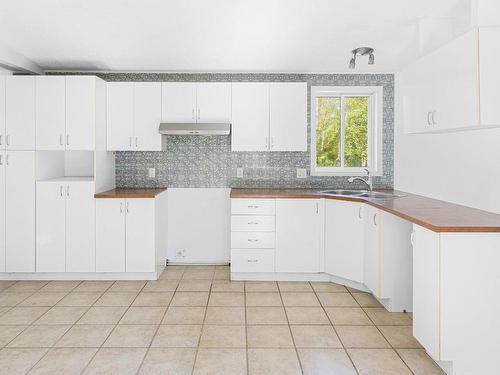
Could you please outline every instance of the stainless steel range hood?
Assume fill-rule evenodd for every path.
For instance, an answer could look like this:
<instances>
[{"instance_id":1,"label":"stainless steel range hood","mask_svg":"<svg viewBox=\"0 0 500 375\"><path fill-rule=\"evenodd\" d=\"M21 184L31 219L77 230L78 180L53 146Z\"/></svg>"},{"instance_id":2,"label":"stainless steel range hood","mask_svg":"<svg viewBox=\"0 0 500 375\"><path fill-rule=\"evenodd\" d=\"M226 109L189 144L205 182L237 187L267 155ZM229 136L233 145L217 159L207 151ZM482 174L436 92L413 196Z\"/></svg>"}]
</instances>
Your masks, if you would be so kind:
<instances>
[{"instance_id":1,"label":"stainless steel range hood","mask_svg":"<svg viewBox=\"0 0 500 375\"><path fill-rule=\"evenodd\" d=\"M205 136L222 135L230 135L231 125L230 123L161 123L159 129L159 134L172 135L201 135Z\"/></svg>"}]
</instances>

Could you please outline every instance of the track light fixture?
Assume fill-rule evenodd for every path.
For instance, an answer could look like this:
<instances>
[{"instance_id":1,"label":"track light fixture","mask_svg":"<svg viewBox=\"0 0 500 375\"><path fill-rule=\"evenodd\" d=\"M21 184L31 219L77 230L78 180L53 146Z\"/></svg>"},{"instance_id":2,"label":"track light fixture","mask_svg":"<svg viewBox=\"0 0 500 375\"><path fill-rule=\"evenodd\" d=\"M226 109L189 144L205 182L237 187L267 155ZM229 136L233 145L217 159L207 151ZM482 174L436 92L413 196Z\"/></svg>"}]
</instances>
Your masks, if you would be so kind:
<instances>
[{"instance_id":1,"label":"track light fixture","mask_svg":"<svg viewBox=\"0 0 500 375\"><path fill-rule=\"evenodd\" d=\"M370 47L360 47L353 50L352 51L353 56L350 61L349 64L349 68L353 70L356 66L356 59L357 55L364 56L368 55L369 56L368 60L368 64L371 65L375 64L374 49Z\"/></svg>"}]
</instances>

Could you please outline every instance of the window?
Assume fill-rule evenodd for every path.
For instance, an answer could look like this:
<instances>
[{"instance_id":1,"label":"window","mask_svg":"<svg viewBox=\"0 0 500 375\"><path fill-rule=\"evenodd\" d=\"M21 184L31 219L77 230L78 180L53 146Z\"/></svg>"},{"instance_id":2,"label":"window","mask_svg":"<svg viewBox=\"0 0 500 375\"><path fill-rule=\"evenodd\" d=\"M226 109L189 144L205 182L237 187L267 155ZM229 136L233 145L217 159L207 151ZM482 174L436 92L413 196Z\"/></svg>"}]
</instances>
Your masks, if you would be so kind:
<instances>
[{"instance_id":1,"label":"window","mask_svg":"<svg viewBox=\"0 0 500 375\"><path fill-rule=\"evenodd\" d=\"M311 87L311 174L316 176L333 175L366 175L365 168L369 169L373 175L382 175L381 151L382 139L382 87L362 86L364 87Z\"/></svg>"}]
</instances>

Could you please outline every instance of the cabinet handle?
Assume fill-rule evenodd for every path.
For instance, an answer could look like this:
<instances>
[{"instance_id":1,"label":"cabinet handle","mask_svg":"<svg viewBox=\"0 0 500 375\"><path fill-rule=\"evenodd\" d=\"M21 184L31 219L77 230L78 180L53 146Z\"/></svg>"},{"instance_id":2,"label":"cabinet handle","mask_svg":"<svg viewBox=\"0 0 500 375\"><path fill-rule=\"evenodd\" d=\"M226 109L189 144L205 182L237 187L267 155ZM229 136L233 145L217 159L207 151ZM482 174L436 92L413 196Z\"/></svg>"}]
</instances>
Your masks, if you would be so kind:
<instances>
[{"instance_id":1,"label":"cabinet handle","mask_svg":"<svg viewBox=\"0 0 500 375\"><path fill-rule=\"evenodd\" d=\"M274 147L274 137L269 138L271 139L270 148L271 149L275 148Z\"/></svg>"},{"instance_id":2,"label":"cabinet handle","mask_svg":"<svg viewBox=\"0 0 500 375\"><path fill-rule=\"evenodd\" d=\"M435 116L436 110L435 110L431 112L431 116L432 124L435 125L437 124L435 120Z\"/></svg>"},{"instance_id":3,"label":"cabinet handle","mask_svg":"<svg viewBox=\"0 0 500 375\"><path fill-rule=\"evenodd\" d=\"M61 135L60 134L59 139L60 146L63 146L63 136Z\"/></svg>"},{"instance_id":4,"label":"cabinet handle","mask_svg":"<svg viewBox=\"0 0 500 375\"><path fill-rule=\"evenodd\" d=\"M0 147L2 144L2 137L3 137L0 133Z\"/></svg>"},{"instance_id":5,"label":"cabinet handle","mask_svg":"<svg viewBox=\"0 0 500 375\"><path fill-rule=\"evenodd\" d=\"M10 144L10 135L7 135L6 138L6 145L9 146Z\"/></svg>"},{"instance_id":6,"label":"cabinet handle","mask_svg":"<svg viewBox=\"0 0 500 375\"><path fill-rule=\"evenodd\" d=\"M377 225L377 219L378 213L375 213L373 216L373 223L376 227Z\"/></svg>"},{"instance_id":7,"label":"cabinet handle","mask_svg":"<svg viewBox=\"0 0 500 375\"><path fill-rule=\"evenodd\" d=\"M195 110L193 107L192 112L192 118L194 121L195 117Z\"/></svg>"},{"instance_id":8,"label":"cabinet handle","mask_svg":"<svg viewBox=\"0 0 500 375\"><path fill-rule=\"evenodd\" d=\"M123 202L120 202L120 213L123 213Z\"/></svg>"},{"instance_id":9,"label":"cabinet handle","mask_svg":"<svg viewBox=\"0 0 500 375\"><path fill-rule=\"evenodd\" d=\"M2 155L0 153L0 166L3 165L2 159Z\"/></svg>"},{"instance_id":10,"label":"cabinet handle","mask_svg":"<svg viewBox=\"0 0 500 375\"><path fill-rule=\"evenodd\" d=\"M256 209L260 207L257 205L249 205L246 207L251 208L255 208Z\"/></svg>"},{"instance_id":11,"label":"cabinet handle","mask_svg":"<svg viewBox=\"0 0 500 375\"><path fill-rule=\"evenodd\" d=\"M254 263L258 262L258 259L248 259L247 262L250 263Z\"/></svg>"},{"instance_id":12,"label":"cabinet handle","mask_svg":"<svg viewBox=\"0 0 500 375\"><path fill-rule=\"evenodd\" d=\"M430 117L431 113L430 110L427 114L427 122L429 126L432 125L431 122Z\"/></svg>"},{"instance_id":13,"label":"cabinet handle","mask_svg":"<svg viewBox=\"0 0 500 375\"><path fill-rule=\"evenodd\" d=\"M361 219L362 219L362 207L359 207L358 212L358 218Z\"/></svg>"},{"instance_id":14,"label":"cabinet handle","mask_svg":"<svg viewBox=\"0 0 500 375\"><path fill-rule=\"evenodd\" d=\"M413 230L410 236L410 241L412 246L415 246L415 233Z\"/></svg>"},{"instance_id":15,"label":"cabinet handle","mask_svg":"<svg viewBox=\"0 0 500 375\"><path fill-rule=\"evenodd\" d=\"M132 137L129 137L129 146L132 147Z\"/></svg>"},{"instance_id":16,"label":"cabinet handle","mask_svg":"<svg viewBox=\"0 0 500 375\"><path fill-rule=\"evenodd\" d=\"M319 214L319 203L316 203L316 214Z\"/></svg>"},{"instance_id":17,"label":"cabinet handle","mask_svg":"<svg viewBox=\"0 0 500 375\"><path fill-rule=\"evenodd\" d=\"M246 224L251 225L257 225L260 223L258 222L249 222Z\"/></svg>"},{"instance_id":18,"label":"cabinet handle","mask_svg":"<svg viewBox=\"0 0 500 375\"><path fill-rule=\"evenodd\" d=\"M135 137L135 147L138 147L138 137Z\"/></svg>"},{"instance_id":19,"label":"cabinet handle","mask_svg":"<svg viewBox=\"0 0 500 375\"><path fill-rule=\"evenodd\" d=\"M62 198L63 194L63 187L61 184L60 189L60 195Z\"/></svg>"},{"instance_id":20,"label":"cabinet handle","mask_svg":"<svg viewBox=\"0 0 500 375\"><path fill-rule=\"evenodd\" d=\"M9 156L7 153L6 158L6 164L8 167L9 163Z\"/></svg>"},{"instance_id":21,"label":"cabinet handle","mask_svg":"<svg viewBox=\"0 0 500 375\"><path fill-rule=\"evenodd\" d=\"M66 136L66 145L69 146L70 144L70 137L68 133Z\"/></svg>"},{"instance_id":22,"label":"cabinet handle","mask_svg":"<svg viewBox=\"0 0 500 375\"><path fill-rule=\"evenodd\" d=\"M247 239L248 242L257 242L260 240L256 239Z\"/></svg>"},{"instance_id":23,"label":"cabinet handle","mask_svg":"<svg viewBox=\"0 0 500 375\"><path fill-rule=\"evenodd\" d=\"M127 200L126 205L126 213L129 213L129 203Z\"/></svg>"},{"instance_id":24,"label":"cabinet handle","mask_svg":"<svg viewBox=\"0 0 500 375\"><path fill-rule=\"evenodd\" d=\"M69 184L66 189L66 194L69 198L70 194L70 189Z\"/></svg>"},{"instance_id":25,"label":"cabinet handle","mask_svg":"<svg viewBox=\"0 0 500 375\"><path fill-rule=\"evenodd\" d=\"M201 111L198 107L198 121L201 117Z\"/></svg>"},{"instance_id":26,"label":"cabinet handle","mask_svg":"<svg viewBox=\"0 0 500 375\"><path fill-rule=\"evenodd\" d=\"M265 137L265 147L267 150L268 146L268 137Z\"/></svg>"}]
</instances>

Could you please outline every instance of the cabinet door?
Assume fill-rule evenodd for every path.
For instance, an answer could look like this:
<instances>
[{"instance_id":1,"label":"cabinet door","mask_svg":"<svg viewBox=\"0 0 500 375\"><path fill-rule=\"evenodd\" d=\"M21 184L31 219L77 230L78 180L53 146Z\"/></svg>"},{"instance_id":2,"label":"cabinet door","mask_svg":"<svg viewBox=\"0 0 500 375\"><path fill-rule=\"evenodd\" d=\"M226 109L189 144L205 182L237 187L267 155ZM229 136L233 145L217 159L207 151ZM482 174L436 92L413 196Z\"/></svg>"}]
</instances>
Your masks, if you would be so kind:
<instances>
[{"instance_id":1,"label":"cabinet door","mask_svg":"<svg viewBox=\"0 0 500 375\"><path fill-rule=\"evenodd\" d=\"M498 82L500 82L500 72L498 68L500 64L500 52L497 47L500 36L500 27L479 28L480 48L479 54L480 58L480 94L481 104L480 109L481 125L491 126L500 125L500 114L498 110Z\"/></svg>"},{"instance_id":2,"label":"cabinet door","mask_svg":"<svg viewBox=\"0 0 500 375\"><path fill-rule=\"evenodd\" d=\"M325 271L329 274L362 283L363 279L364 237L364 233L363 204L345 201L335 200L325 200L326 211L325 216Z\"/></svg>"},{"instance_id":3,"label":"cabinet door","mask_svg":"<svg viewBox=\"0 0 500 375\"><path fill-rule=\"evenodd\" d=\"M270 151L307 151L307 83L270 83Z\"/></svg>"},{"instance_id":4,"label":"cabinet door","mask_svg":"<svg viewBox=\"0 0 500 375\"><path fill-rule=\"evenodd\" d=\"M36 182L36 272L65 272L65 192L64 187L61 183L49 182Z\"/></svg>"},{"instance_id":5,"label":"cabinet door","mask_svg":"<svg viewBox=\"0 0 500 375\"><path fill-rule=\"evenodd\" d=\"M365 220L364 227L365 230L364 235L364 267L363 278L365 286L372 291L375 296L379 297L380 285L379 270L380 266L379 245L379 233L380 215L379 210L370 206L365 206L364 219Z\"/></svg>"},{"instance_id":6,"label":"cabinet door","mask_svg":"<svg viewBox=\"0 0 500 375\"><path fill-rule=\"evenodd\" d=\"M4 150L5 149L6 131L5 127L6 99L6 84L5 77L0 77L0 150Z\"/></svg>"},{"instance_id":7,"label":"cabinet door","mask_svg":"<svg viewBox=\"0 0 500 375\"><path fill-rule=\"evenodd\" d=\"M323 223L322 216L321 200L309 199L284 199L282 200L276 200L276 272L319 272L320 268L320 252L322 228Z\"/></svg>"},{"instance_id":8,"label":"cabinet door","mask_svg":"<svg viewBox=\"0 0 500 375\"><path fill-rule=\"evenodd\" d=\"M155 272L155 212L154 199L127 199L125 203L126 207L126 272Z\"/></svg>"},{"instance_id":9,"label":"cabinet door","mask_svg":"<svg viewBox=\"0 0 500 375\"><path fill-rule=\"evenodd\" d=\"M201 83L197 85L197 122L231 122L231 83Z\"/></svg>"},{"instance_id":10,"label":"cabinet door","mask_svg":"<svg viewBox=\"0 0 500 375\"><path fill-rule=\"evenodd\" d=\"M161 151L161 136L158 131L161 120L161 83L157 82L149 82L145 83L135 83L135 100L134 123L134 150L147 151Z\"/></svg>"},{"instance_id":11,"label":"cabinet door","mask_svg":"<svg viewBox=\"0 0 500 375\"><path fill-rule=\"evenodd\" d=\"M35 78L36 90L35 102L36 112L36 150L65 150L65 136L66 132L65 125L65 76L38 76Z\"/></svg>"},{"instance_id":12,"label":"cabinet door","mask_svg":"<svg viewBox=\"0 0 500 375\"><path fill-rule=\"evenodd\" d=\"M6 248L6 234L5 229L6 221L6 211L5 188L5 170L5 152L0 150L0 272L5 272L5 264L6 258L5 254Z\"/></svg>"},{"instance_id":13,"label":"cabinet door","mask_svg":"<svg viewBox=\"0 0 500 375\"><path fill-rule=\"evenodd\" d=\"M268 151L269 129L269 83L233 83L232 88L232 113L231 146L232 151Z\"/></svg>"},{"instance_id":14,"label":"cabinet door","mask_svg":"<svg viewBox=\"0 0 500 375\"><path fill-rule=\"evenodd\" d=\"M35 167L35 153L31 151L12 151L6 153L6 264L6 272L35 272Z\"/></svg>"},{"instance_id":15,"label":"cabinet door","mask_svg":"<svg viewBox=\"0 0 500 375\"><path fill-rule=\"evenodd\" d=\"M35 80L34 76L10 76L6 78L6 148L10 150L35 150Z\"/></svg>"},{"instance_id":16,"label":"cabinet door","mask_svg":"<svg viewBox=\"0 0 500 375\"><path fill-rule=\"evenodd\" d=\"M162 121L167 122L192 123L196 122L196 83L166 82L168 83L162 83Z\"/></svg>"},{"instance_id":17,"label":"cabinet door","mask_svg":"<svg viewBox=\"0 0 500 375\"><path fill-rule=\"evenodd\" d=\"M116 83L107 83L107 151L124 151L132 149L133 142L134 120L134 83L122 82Z\"/></svg>"},{"instance_id":18,"label":"cabinet door","mask_svg":"<svg viewBox=\"0 0 500 375\"><path fill-rule=\"evenodd\" d=\"M95 121L96 111L95 107L96 97L95 77L91 76L66 76L66 150L94 150L95 126Z\"/></svg>"},{"instance_id":19,"label":"cabinet door","mask_svg":"<svg viewBox=\"0 0 500 375\"><path fill-rule=\"evenodd\" d=\"M102 199L96 199L96 272L125 272L125 228L124 199Z\"/></svg>"},{"instance_id":20,"label":"cabinet door","mask_svg":"<svg viewBox=\"0 0 500 375\"><path fill-rule=\"evenodd\" d=\"M95 211L94 182L85 182L68 182L65 189L66 201L66 272L95 272Z\"/></svg>"}]
</instances>

